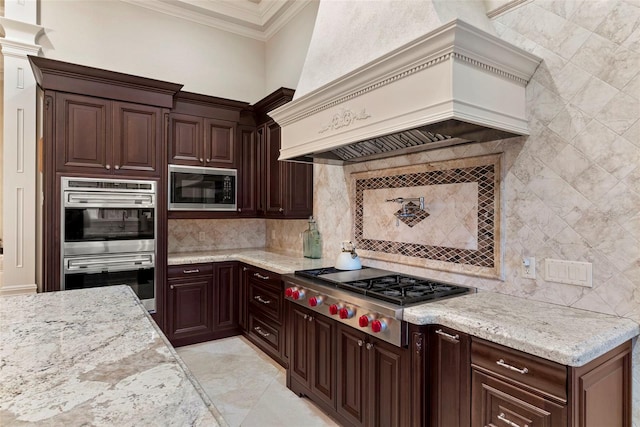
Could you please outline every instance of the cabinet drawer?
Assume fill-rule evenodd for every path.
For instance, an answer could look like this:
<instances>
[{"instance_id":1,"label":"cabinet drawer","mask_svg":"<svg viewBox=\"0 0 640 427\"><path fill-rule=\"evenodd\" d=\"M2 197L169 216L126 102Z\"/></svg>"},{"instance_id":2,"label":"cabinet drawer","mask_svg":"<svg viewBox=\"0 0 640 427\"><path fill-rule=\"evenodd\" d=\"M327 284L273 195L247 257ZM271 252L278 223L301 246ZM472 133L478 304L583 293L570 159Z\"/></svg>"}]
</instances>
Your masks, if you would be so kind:
<instances>
[{"instance_id":1,"label":"cabinet drawer","mask_svg":"<svg viewBox=\"0 0 640 427\"><path fill-rule=\"evenodd\" d=\"M275 354L279 357L280 353L280 349L281 331L279 327L261 316L253 313L249 313L249 334L255 338L257 338L259 342L266 346Z\"/></svg>"},{"instance_id":2,"label":"cabinet drawer","mask_svg":"<svg viewBox=\"0 0 640 427\"><path fill-rule=\"evenodd\" d=\"M252 280L249 283L248 291L247 295L249 304L249 311L256 309L264 312L280 323L282 322L282 308L283 304L282 299L282 295L279 289L277 291L272 288L274 287Z\"/></svg>"},{"instance_id":3,"label":"cabinet drawer","mask_svg":"<svg viewBox=\"0 0 640 427\"><path fill-rule=\"evenodd\" d=\"M506 382L474 369L473 374L473 384L472 427L488 426L531 427L545 427L566 426L567 418L567 412L566 405L555 403L540 396L520 389Z\"/></svg>"},{"instance_id":4,"label":"cabinet drawer","mask_svg":"<svg viewBox=\"0 0 640 427\"><path fill-rule=\"evenodd\" d=\"M276 273L255 267L246 266L242 269L248 277L253 281L262 284L263 286L272 288L272 290L276 292L280 292L282 288L281 280L281 276Z\"/></svg>"},{"instance_id":5,"label":"cabinet drawer","mask_svg":"<svg viewBox=\"0 0 640 427\"><path fill-rule=\"evenodd\" d=\"M554 397L562 401L567 402L567 367L560 364L490 342L478 339L472 339L471 360L473 366L484 369L498 376L507 378L519 384L528 386L546 396Z\"/></svg>"},{"instance_id":6,"label":"cabinet drawer","mask_svg":"<svg viewBox=\"0 0 640 427\"><path fill-rule=\"evenodd\" d=\"M174 265L168 266L167 278L187 278L191 276L206 275L213 275L213 263L202 263L200 264L190 264Z\"/></svg>"}]
</instances>

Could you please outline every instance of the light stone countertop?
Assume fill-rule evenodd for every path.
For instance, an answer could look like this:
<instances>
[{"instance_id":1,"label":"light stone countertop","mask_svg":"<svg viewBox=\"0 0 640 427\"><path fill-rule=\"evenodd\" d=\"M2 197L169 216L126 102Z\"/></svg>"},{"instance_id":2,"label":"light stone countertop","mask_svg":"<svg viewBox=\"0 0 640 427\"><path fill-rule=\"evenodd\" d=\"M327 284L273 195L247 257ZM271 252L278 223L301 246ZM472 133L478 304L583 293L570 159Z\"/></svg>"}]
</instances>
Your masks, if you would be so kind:
<instances>
[{"instance_id":1,"label":"light stone countertop","mask_svg":"<svg viewBox=\"0 0 640 427\"><path fill-rule=\"evenodd\" d=\"M226 423L128 285L87 289L16 296L0 297L0 425L69 425L122 426L161 425L224 426Z\"/></svg>"},{"instance_id":2,"label":"light stone countertop","mask_svg":"<svg viewBox=\"0 0 640 427\"><path fill-rule=\"evenodd\" d=\"M196 252L178 253L168 254L168 265L192 264L199 263L230 261L239 261L280 274L292 273L297 270L334 266L335 259L314 259L304 258L301 254L296 256L285 252L260 248L246 249L222 250Z\"/></svg>"},{"instance_id":3,"label":"light stone countertop","mask_svg":"<svg viewBox=\"0 0 640 427\"><path fill-rule=\"evenodd\" d=\"M404 308L404 320L414 324L438 324L531 354L569 366L581 366L621 344L640 334L640 326L632 320L589 311L490 292L480 292L439 301Z\"/></svg>"},{"instance_id":4,"label":"light stone countertop","mask_svg":"<svg viewBox=\"0 0 640 427\"><path fill-rule=\"evenodd\" d=\"M437 302L432 302L404 308L404 320L414 324L438 324L569 366L581 366L628 340L640 334L640 326L633 320L501 294L481 291L475 294L460 296ZM281 274L291 273L296 270L332 266L334 259L323 259L313 260L272 250L259 249L246 249L169 254L168 261L169 265L237 260Z\"/></svg>"}]
</instances>

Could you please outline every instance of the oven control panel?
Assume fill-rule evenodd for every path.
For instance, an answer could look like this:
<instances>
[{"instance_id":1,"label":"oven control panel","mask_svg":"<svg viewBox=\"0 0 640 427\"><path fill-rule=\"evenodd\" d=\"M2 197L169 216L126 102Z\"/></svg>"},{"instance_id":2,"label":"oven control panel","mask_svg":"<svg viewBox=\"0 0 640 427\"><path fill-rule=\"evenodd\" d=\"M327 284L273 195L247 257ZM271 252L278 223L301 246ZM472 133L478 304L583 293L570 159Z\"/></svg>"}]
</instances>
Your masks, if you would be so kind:
<instances>
[{"instance_id":1,"label":"oven control panel","mask_svg":"<svg viewBox=\"0 0 640 427\"><path fill-rule=\"evenodd\" d=\"M362 298L352 297L348 293L326 289L313 289L287 281L284 293L286 299L347 325L395 345L402 346L406 344L404 339L406 327L400 319L396 319L394 313L382 313L370 304L363 303Z\"/></svg>"}]
</instances>

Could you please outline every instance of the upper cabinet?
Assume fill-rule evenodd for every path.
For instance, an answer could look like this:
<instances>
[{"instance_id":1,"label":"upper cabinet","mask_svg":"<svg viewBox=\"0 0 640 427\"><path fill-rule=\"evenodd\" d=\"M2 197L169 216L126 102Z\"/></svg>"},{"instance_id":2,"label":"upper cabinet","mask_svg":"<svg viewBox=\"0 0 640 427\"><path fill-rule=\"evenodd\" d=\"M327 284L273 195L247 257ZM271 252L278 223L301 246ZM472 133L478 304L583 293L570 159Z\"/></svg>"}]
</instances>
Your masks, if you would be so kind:
<instances>
[{"instance_id":1,"label":"upper cabinet","mask_svg":"<svg viewBox=\"0 0 640 427\"><path fill-rule=\"evenodd\" d=\"M185 92L181 92L176 95L175 107L172 111L170 121L169 163L182 165L224 168L234 169L239 167L238 126L241 111L250 107L247 103Z\"/></svg>"},{"instance_id":2,"label":"upper cabinet","mask_svg":"<svg viewBox=\"0 0 640 427\"><path fill-rule=\"evenodd\" d=\"M45 92L45 106L49 110L45 116L45 126L53 131L44 133L54 140L45 142L46 149L51 149L53 162L45 167L57 172L99 175L130 175L134 177L160 177L163 161L162 148L165 144L165 118L173 104L173 97L181 85L154 80L37 57L30 57L36 79Z\"/></svg>"},{"instance_id":3,"label":"upper cabinet","mask_svg":"<svg viewBox=\"0 0 640 427\"><path fill-rule=\"evenodd\" d=\"M56 169L60 172L84 172L114 174L157 175L162 160L160 148L162 144L162 108L65 93L56 94L55 122L56 134Z\"/></svg>"},{"instance_id":4,"label":"upper cabinet","mask_svg":"<svg viewBox=\"0 0 640 427\"><path fill-rule=\"evenodd\" d=\"M256 138L258 163L258 176L262 178L256 187L258 212L268 218L289 219L300 219L307 218L313 214L313 164L279 161L281 143L281 127L266 114L270 111L292 100L294 90L282 88L263 99L254 106L258 123L256 131Z\"/></svg>"}]
</instances>

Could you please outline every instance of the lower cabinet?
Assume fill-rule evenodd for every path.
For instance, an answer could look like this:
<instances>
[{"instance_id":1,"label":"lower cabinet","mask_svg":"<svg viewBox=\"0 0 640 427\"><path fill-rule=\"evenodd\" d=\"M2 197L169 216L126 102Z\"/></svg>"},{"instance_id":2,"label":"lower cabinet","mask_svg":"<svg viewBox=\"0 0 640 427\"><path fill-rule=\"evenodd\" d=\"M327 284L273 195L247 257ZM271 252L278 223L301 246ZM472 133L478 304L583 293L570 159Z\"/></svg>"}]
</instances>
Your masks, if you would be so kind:
<instances>
[{"instance_id":1,"label":"lower cabinet","mask_svg":"<svg viewBox=\"0 0 640 427\"><path fill-rule=\"evenodd\" d=\"M299 306L291 304L288 311L289 319L287 326L291 344L289 361L288 382L290 388L292 381L297 383L296 388L304 389L308 393L314 397L314 401L321 403L324 408L333 408L335 400L335 365L336 361L335 352L335 324L331 320Z\"/></svg>"},{"instance_id":2,"label":"lower cabinet","mask_svg":"<svg viewBox=\"0 0 640 427\"><path fill-rule=\"evenodd\" d=\"M182 346L230 336L237 335L240 331L238 320L238 308L237 263L233 262L192 264L168 266L167 313L167 335L173 346Z\"/></svg>"},{"instance_id":3,"label":"lower cabinet","mask_svg":"<svg viewBox=\"0 0 640 427\"><path fill-rule=\"evenodd\" d=\"M631 389L630 385L631 365L631 341L612 350L582 367L570 367L473 337L471 350L472 374L471 425L475 427L491 425L502 426L547 426L551 427L560 426L582 427L621 426L629 427L631 423Z\"/></svg>"},{"instance_id":4,"label":"lower cabinet","mask_svg":"<svg viewBox=\"0 0 640 427\"><path fill-rule=\"evenodd\" d=\"M254 344L283 366L287 367L287 357L285 349L285 336L284 332L285 322L283 294L283 287L280 275L257 267L242 265L242 280L241 291L244 296L241 309L243 320L245 336Z\"/></svg>"},{"instance_id":5,"label":"lower cabinet","mask_svg":"<svg viewBox=\"0 0 640 427\"><path fill-rule=\"evenodd\" d=\"M288 320L287 331L289 354L289 368L287 372L287 384L294 392L308 397L344 425L366 426L407 426L410 422L410 394L409 349L399 348L349 327L339 324L331 319L287 301Z\"/></svg>"}]
</instances>

